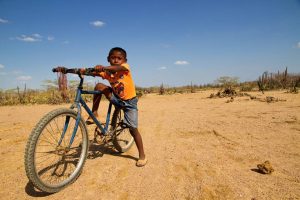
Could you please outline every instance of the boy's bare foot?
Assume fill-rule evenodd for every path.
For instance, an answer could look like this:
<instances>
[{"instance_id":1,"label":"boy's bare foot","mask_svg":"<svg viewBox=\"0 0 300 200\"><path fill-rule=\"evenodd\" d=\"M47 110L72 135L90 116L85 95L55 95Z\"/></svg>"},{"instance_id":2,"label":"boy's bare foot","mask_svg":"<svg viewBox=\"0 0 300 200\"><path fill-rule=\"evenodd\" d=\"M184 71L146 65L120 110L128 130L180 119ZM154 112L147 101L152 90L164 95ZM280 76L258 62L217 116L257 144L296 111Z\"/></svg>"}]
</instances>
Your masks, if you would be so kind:
<instances>
[{"instance_id":1,"label":"boy's bare foot","mask_svg":"<svg viewBox=\"0 0 300 200\"><path fill-rule=\"evenodd\" d=\"M147 158L143 159L139 159L136 163L137 168L138 167L142 167L146 165L148 160L147 159Z\"/></svg>"}]
</instances>

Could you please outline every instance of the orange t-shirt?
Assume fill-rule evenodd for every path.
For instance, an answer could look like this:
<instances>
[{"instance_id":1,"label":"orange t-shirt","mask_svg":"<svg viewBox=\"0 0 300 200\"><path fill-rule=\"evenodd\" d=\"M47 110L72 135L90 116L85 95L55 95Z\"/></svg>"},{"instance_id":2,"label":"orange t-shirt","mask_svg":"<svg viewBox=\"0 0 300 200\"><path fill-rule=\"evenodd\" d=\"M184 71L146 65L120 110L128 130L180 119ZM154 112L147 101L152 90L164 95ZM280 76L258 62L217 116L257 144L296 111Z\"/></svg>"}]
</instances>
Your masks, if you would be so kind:
<instances>
[{"instance_id":1,"label":"orange t-shirt","mask_svg":"<svg viewBox=\"0 0 300 200\"><path fill-rule=\"evenodd\" d=\"M113 90L114 94L115 94L120 98L123 100L127 100L132 98L136 96L135 86L132 78L129 64L125 63L124 63L120 66L124 66L127 70L128 71L122 71L116 72L113 74L110 73L106 71L99 74L102 78L108 80Z\"/></svg>"}]
</instances>

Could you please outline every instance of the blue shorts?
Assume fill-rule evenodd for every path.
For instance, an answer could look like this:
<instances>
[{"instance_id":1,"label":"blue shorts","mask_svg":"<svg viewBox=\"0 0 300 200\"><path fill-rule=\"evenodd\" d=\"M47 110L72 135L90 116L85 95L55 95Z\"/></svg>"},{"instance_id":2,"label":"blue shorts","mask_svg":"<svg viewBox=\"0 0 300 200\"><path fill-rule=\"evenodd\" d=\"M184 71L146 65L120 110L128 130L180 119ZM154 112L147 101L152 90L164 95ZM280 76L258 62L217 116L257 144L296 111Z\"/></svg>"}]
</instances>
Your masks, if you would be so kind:
<instances>
[{"instance_id":1,"label":"blue shorts","mask_svg":"<svg viewBox=\"0 0 300 200\"><path fill-rule=\"evenodd\" d=\"M119 108L121 108L124 112L124 123L131 128L138 128L138 110L137 106L138 98L136 97L133 98L128 100L123 100L118 97L112 93L111 100L112 103Z\"/></svg>"}]
</instances>

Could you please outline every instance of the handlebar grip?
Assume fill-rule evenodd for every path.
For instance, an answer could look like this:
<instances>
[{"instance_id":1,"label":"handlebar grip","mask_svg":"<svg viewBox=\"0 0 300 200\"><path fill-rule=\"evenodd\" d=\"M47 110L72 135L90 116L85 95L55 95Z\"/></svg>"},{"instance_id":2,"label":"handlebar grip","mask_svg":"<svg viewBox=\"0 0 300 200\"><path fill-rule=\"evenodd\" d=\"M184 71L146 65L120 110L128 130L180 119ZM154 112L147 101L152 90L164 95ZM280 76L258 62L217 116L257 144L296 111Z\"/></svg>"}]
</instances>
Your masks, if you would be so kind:
<instances>
[{"instance_id":1,"label":"handlebar grip","mask_svg":"<svg viewBox=\"0 0 300 200\"><path fill-rule=\"evenodd\" d=\"M52 71L54 72L58 72L67 73L67 71L68 69L64 67L55 67L57 68L53 68Z\"/></svg>"},{"instance_id":2,"label":"handlebar grip","mask_svg":"<svg viewBox=\"0 0 300 200\"><path fill-rule=\"evenodd\" d=\"M90 73L97 72L95 68L85 68L85 73L89 74Z\"/></svg>"}]
</instances>

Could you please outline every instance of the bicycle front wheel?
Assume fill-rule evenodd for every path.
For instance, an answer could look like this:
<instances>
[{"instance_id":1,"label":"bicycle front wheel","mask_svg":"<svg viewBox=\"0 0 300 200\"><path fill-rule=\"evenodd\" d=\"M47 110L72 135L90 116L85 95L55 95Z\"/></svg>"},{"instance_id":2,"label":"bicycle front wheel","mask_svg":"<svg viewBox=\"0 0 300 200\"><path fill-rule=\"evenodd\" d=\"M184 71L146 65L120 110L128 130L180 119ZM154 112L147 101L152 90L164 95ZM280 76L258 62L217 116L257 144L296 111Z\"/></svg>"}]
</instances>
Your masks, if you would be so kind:
<instances>
[{"instance_id":1,"label":"bicycle front wheel","mask_svg":"<svg viewBox=\"0 0 300 200\"><path fill-rule=\"evenodd\" d=\"M86 127L84 122L81 118L76 126L77 111L69 109L62 108L53 111L45 115L38 123L32 131L27 143L25 151L25 166L26 174L29 179L39 190L50 193L56 193L75 181L79 177L86 159L88 148L88 136Z\"/></svg>"}]
</instances>

